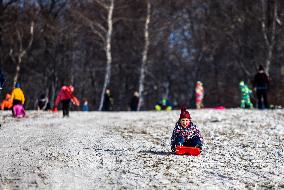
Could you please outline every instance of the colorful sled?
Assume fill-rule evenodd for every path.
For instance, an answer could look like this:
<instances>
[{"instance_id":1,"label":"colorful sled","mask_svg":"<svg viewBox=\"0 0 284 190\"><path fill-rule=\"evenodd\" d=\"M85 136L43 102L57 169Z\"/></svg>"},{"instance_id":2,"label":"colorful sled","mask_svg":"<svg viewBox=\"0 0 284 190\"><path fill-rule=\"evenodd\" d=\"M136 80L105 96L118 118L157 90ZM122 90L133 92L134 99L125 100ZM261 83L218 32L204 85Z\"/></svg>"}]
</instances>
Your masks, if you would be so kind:
<instances>
[{"instance_id":1,"label":"colorful sled","mask_svg":"<svg viewBox=\"0 0 284 190\"><path fill-rule=\"evenodd\" d=\"M177 155L181 155L188 154L186 155L196 156L200 155L201 151L200 148L192 147L181 146L177 146L176 149L176 153Z\"/></svg>"}]
</instances>

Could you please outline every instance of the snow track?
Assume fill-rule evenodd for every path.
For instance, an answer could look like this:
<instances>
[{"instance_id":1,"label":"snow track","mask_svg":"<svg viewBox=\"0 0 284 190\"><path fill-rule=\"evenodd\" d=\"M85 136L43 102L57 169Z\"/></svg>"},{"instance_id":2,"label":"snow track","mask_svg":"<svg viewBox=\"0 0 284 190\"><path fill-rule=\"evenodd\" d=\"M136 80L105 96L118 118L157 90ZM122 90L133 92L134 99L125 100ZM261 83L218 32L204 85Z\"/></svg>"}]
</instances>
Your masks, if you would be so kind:
<instances>
[{"instance_id":1,"label":"snow track","mask_svg":"<svg viewBox=\"0 0 284 190\"><path fill-rule=\"evenodd\" d=\"M61 118L61 113L34 112L30 111L27 118L15 119L10 117L10 112L2 112L4 123L0 131L0 189L279 189L284 189L284 110L273 110L267 111L232 109L222 111L206 109L202 110L190 110L193 121L199 128L205 140L204 150L200 157L181 156L170 154L170 137L176 121L179 115L179 111L165 112L93 112L86 113L78 112L71 112L71 118Z\"/></svg>"}]
</instances>

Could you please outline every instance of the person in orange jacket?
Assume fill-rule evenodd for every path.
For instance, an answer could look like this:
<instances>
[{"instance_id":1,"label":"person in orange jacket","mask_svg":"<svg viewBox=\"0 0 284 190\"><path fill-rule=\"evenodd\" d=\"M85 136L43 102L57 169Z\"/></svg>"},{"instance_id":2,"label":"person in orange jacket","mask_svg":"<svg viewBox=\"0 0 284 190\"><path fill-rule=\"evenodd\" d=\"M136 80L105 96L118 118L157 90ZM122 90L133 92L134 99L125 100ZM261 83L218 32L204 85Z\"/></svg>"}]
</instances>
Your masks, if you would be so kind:
<instances>
[{"instance_id":1,"label":"person in orange jacket","mask_svg":"<svg viewBox=\"0 0 284 190\"><path fill-rule=\"evenodd\" d=\"M62 102L63 117L67 116L68 118L69 116L69 112L70 102L71 102L75 105L79 106L80 105L80 101L73 95L74 89L74 87L70 85L71 86L63 86L57 96L53 110L55 113L57 110L57 108L60 102Z\"/></svg>"},{"instance_id":2,"label":"person in orange jacket","mask_svg":"<svg viewBox=\"0 0 284 190\"><path fill-rule=\"evenodd\" d=\"M2 101L1 106L1 110L10 110L12 107L12 103L11 94L7 93L5 98L6 99Z\"/></svg>"},{"instance_id":3,"label":"person in orange jacket","mask_svg":"<svg viewBox=\"0 0 284 190\"><path fill-rule=\"evenodd\" d=\"M21 104L19 105L24 105L25 101L25 97L20 85L21 84L17 82L14 89L13 90L11 95L12 105L12 112L14 116L13 107L16 105Z\"/></svg>"}]
</instances>

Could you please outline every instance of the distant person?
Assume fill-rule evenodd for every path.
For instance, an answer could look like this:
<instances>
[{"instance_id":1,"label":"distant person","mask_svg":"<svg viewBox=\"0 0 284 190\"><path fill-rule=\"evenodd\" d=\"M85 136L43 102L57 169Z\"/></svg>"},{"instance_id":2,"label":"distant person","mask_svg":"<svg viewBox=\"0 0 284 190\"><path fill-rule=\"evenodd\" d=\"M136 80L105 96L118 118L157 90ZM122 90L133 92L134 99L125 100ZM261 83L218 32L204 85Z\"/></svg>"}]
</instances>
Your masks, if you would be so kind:
<instances>
[{"instance_id":1,"label":"distant person","mask_svg":"<svg viewBox=\"0 0 284 190\"><path fill-rule=\"evenodd\" d=\"M269 78L267 74L265 73L264 68L261 64L258 69L258 71L255 76L253 82L253 86L255 91L256 91L258 102L258 108L261 109L265 108L269 108L268 102L267 99L267 94L269 86Z\"/></svg>"},{"instance_id":2,"label":"distant person","mask_svg":"<svg viewBox=\"0 0 284 190\"><path fill-rule=\"evenodd\" d=\"M13 113L14 113L13 117L18 118L24 117L25 115L25 110L22 104L18 104L14 106L13 107Z\"/></svg>"},{"instance_id":3,"label":"distant person","mask_svg":"<svg viewBox=\"0 0 284 190\"><path fill-rule=\"evenodd\" d=\"M250 97L252 93L252 90L250 89L249 88L244 82L245 81L241 81L239 84L241 93L241 103L240 107L243 108L253 108L253 104L251 102Z\"/></svg>"},{"instance_id":4,"label":"distant person","mask_svg":"<svg viewBox=\"0 0 284 190\"><path fill-rule=\"evenodd\" d=\"M89 110L88 101L86 99L83 101L82 110L84 112L88 112Z\"/></svg>"},{"instance_id":5,"label":"distant person","mask_svg":"<svg viewBox=\"0 0 284 190\"><path fill-rule=\"evenodd\" d=\"M17 105L22 105L19 107L23 107L23 106L25 102L25 97L20 85L21 84L17 82L14 89L13 90L11 95L12 105L12 112L13 116L18 116L15 114L17 114L14 109L15 106ZM20 106L17 106L17 111L18 109L18 107Z\"/></svg>"},{"instance_id":6,"label":"distant person","mask_svg":"<svg viewBox=\"0 0 284 190\"><path fill-rule=\"evenodd\" d=\"M102 111L112 111L113 109L113 103L114 101L112 96L111 93L110 89L106 89L105 95L104 96L104 100L103 104Z\"/></svg>"},{"instance_id":7,"label":"distant person","mask_svg":"<svg viewBox=\"0 0 284 190\"><path fill-rule=\"evenodd\" d=\"M69 117L70 102L72 102L74 105L79 106L80 104L79 100L73 95L74 89L74 87L70 85L71 86L62 86L62 87L60 91L57 96L54 107L53 111L57 111L57 108L60 102L62 102L63 117Z\"/></svg>"},{"instance_id":8,"label":"distant person","mask_svg":"<svg viewBox=\"0 0 284 190\"><path fill-rule=\"evenodd\" d=\"M196 108L199 109L204 107L203 103L204 93L203 83L201 81L197 81L195 89L195 100Z\"/></svg>"},{"instance_id":9,"label":"distant person","mask_svg":"<svg viewBox=\"0 0 284 190\"><path fill-rule=\"evenodd\" d=\"M139 93L136 91L135 91L130 101L129 106L131 111L137 111L138 109L139 97Z\"/></svg>"},{"instance_id":10,"label":"distant person","mask_svg":"<svg viewBox=\"0 0 284 190\"><path fill-rule=\"evenodd\" d=\"M1 106L1 110L10 110L12 108L13 102L12 104L11 94L7 93L5 99L2 101Z\"/></svg>"},{"instance_id":11,"label":"distant person","mask_svg":"<svg viewBox=\"0 0 284 190\"><path fill-rule=\"evenodd\" d=\"M173 107L169 100L167 98L163 98L162 100L158 102L155 106L155 110L158 111L164 110L169 111L173 109Z\"/></svg>"},{"instance_id":12,"label":"distant person","mask_svg":"<svg viewBox=\"0 0 284 190\"><path fill-rule=\"evenodd\" d=\"M46 98L45 94L44 94L40 95L40 96L37 101L37 106L38 110L42 110L46 111L51 110L51 107L47 97Z\"/></svg>"}]
</instances>

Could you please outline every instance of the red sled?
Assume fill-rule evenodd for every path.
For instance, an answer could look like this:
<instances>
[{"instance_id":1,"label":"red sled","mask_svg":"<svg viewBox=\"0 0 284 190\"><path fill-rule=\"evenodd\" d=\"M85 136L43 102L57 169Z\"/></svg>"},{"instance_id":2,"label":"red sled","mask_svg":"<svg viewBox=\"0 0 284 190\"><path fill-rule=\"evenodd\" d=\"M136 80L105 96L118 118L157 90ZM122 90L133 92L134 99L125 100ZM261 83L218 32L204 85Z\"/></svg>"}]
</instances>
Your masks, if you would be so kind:
<instances>
[{"instance_id":1,"label":"red sled","mask_svg":"<svg viewBox=\"0 0 284 190\"><path fill-rule=\"evenodd\" d=\"M181 155L188 154L186 155L196 156L200 155L201 151L200 148L192 147L181 146L177 146L176 149L176 153L177 155Z\"/></svg>"}]
</instances>

